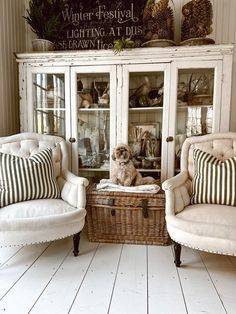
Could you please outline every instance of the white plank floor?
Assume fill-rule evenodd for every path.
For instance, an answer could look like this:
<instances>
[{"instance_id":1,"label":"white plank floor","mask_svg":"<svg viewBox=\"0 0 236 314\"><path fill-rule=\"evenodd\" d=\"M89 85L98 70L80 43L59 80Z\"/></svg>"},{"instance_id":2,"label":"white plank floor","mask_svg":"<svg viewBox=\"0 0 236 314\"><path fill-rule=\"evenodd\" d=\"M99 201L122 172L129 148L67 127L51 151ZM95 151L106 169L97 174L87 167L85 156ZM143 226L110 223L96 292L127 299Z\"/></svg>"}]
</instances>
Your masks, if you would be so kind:
<instances>
[{"instance_id":1,"label":"white plank floor","mask_svg":"<svg viewBox=\"0 0 236 314\"><path fill-rule=\"evenodd\" d=\"M182 266L178 269L174 266L172 247L111 244L100 244L88 242L84 235L81 241L79 257L74 257L72 253L72 239L70 238L45 244L36 245L20 248L0 248L0 313L24 314L28 313L53 314L64 314L68 313L79 314L184 314L206 313L219 314L223 313L236 314L236 257L231 257L215 255L183 248L182 255Z\"/></svg>"}]
</instances>

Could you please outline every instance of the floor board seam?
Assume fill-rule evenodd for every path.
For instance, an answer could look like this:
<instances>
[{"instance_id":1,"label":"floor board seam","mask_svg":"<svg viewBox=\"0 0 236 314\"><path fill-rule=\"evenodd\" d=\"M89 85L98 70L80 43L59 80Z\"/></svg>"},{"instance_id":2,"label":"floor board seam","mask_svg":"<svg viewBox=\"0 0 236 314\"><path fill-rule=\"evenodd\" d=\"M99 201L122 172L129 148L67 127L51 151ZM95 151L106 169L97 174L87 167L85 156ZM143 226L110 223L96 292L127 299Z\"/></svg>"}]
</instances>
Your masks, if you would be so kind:
<instances>
[{"instance_id":1,"label":"floor board seam","mask_svg":"<svg viewBox=\"0 0 236 314\"><path fill-rule=\"evenodd\" d=\"M9 292L19 281L24 275L36 262L44 253L49 247L52 243L52 241L40 254L29 266L20 276L14 283L6 292L0 299L1 302L3 299Z\"/></svg>"},{"instance_id":2,"label":"floor board seam","mask_svg":"<svg viewBox=\"0 0 236 314\"><path fill-rule=\"evenodd\" d=\"M94 251L94 253L89 264L83 277L78 288L73 300L71 305L68 311L68 314L71 312L73 306L77 296L82 285L87 274L89 269L96 254L100 245L99 243Z\"/></svg>"},{"instance_id":3,"label":"floor board seam","mask_svg":"<svg viewBox=\"0 0 236 314\"><path fill-rule=\"evenodd\" d=\"M123 251L124 244L122 244L121 251L119 257L119 259L117 264L117 268L115 276L112 290L109 304L107 314L110 314L110 310L113 296L116 282L118 274L120 264L121 258Z\"/></svg>"},{"instance_id":4,"label":"floor board seam","mask_svg":"<svg viewBox=\"0 0 236 314\"><path fill-rule=\"evenodd\" d=\"M222 305L224 309L226 314L228 314L228 313L223 302L214 282L210 273L202 257L201 253L199 253L199 255L204 266L208 274L214 288L217 294Z\"/></svg>"},{"instance_id":5,"label":"floor board seam","mask_svg":"<svg viewBox=\"0 0 236 314\"><path fill-rule=\"evenodd\" d=\"M11 259L16 255L17 255L20 250L22 250L23 247L20 247L14 254L10 256L7 260L0 264L0 269L4 268L2 267L4 266L8 263L10 259Z\"/></svg>"},{"instance_id":6,"label":"floor board seam","mask_svg":"<svg viewBox=\"0 0 236 314\"><path fill-rule=\"evenodd\" d=\"M178 267L175 266L176 271L180 286L180 287L182 294L183 299L186 311L186 314L188 314L189 313L186 301L184 294L183 288L181 280L179 273ZM174 264L174 260L175 256L174 258L175 254L174 256L173 246L171 244L171 248L173 256L173 262Z\"/></svg>"},{"instance_id":7,"label":"floor board seam","mask_svg":"<svg viewBox=\"0 0 236 314\"><path fill-rule=\"evenodd\" d=\"M61 267L68 256L72 251L72 247L70 247L70 248L65 256L61 262L58 267L49 280L41 292L38 297L33 304L28 313L30 313L42 295L43 293L46 289L52 280L53 279L60 268Z\"/></svg>"}]
</instances>

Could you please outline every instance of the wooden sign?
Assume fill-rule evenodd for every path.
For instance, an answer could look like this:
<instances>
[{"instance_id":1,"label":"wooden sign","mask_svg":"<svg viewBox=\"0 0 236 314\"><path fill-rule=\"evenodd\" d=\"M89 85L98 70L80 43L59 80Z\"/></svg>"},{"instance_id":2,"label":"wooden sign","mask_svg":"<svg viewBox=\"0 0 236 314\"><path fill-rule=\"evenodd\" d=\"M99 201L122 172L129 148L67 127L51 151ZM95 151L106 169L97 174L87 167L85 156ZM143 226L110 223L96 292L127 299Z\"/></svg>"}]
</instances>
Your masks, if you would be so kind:
<instances>
[{"instance_id":1,"label":"wooden sign","mask_svg":"<svg viewBox=\"0 0 236 314\"><path fill-rule=\"evenodd\" d=\"M135 41L138 46L141 43L143 34L142 23L143 10L147 0L119 0L121 1L113 0L99 0L69 0L62 11L62 16L63 22L66 26L61 35L59 40L56 43L57 49L62 50L101 49L112 49L114 44L114 40L122 38L130 38Z\"/></svg>"}]
</instances>

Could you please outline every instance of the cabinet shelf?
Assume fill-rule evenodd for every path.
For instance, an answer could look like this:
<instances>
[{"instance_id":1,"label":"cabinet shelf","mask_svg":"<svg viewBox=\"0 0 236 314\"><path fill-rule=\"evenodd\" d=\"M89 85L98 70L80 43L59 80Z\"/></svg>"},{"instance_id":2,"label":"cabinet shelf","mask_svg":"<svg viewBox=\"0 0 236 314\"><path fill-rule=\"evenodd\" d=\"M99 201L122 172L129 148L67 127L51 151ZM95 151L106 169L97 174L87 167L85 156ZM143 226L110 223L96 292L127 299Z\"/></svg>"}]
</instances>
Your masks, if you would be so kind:
<instances>
[{"instance_id":1,"label":"cabinet shelf","mask_svg":"<svg viewBox=\"0 0 236 314\"><path fill-rule=\"evenodd\" d=\"M212 103L211 105L179 105L178 104L177 109L185 109L193 107L206 108L212 108L213 107Z\"/></svg>"},{"instance_id":2,"label":"cabinet shelf","mask_svg":"<svg viewBox=\"0 0 236 314\"><path fill-rule=\"evenodd\" d=\"M66 109L65 108L61 108L53 107L55 108L40 107L36 107L35 110L38 111L42 111L46 113L48 111L66 111Z\"/></svg>"},{"instance_id":3,"label":"cabinet shelf","mask_svg":"<svg viewBox=\"0 0 236 314\"><path fill-rule=\"evenodd\" d=\"M161 172L161 169L147 169L139 168L141 169L136 169L140 172L147 172L154 173L152 172L159 173Z\"/></svg>"},{"instance_id":4,"label":"cabinet shelf","mask_svg":"<svg viewBox=\"0 0 236 314\"><path fill-rule=\"evenodd\" d=\"M79 168L79 171L84 171L99 172L109 172L110 170L111 169L96 168Z\"/></svg>"},{"instance_id":5,"label":"cabinet shelf","mask_svg":"<svg viewBox=\"0 0 236 314\"><path fill-rule=\"evenodd\" d=\"M100 111L110 111L110 108L79 108L79 112L87 112L85 113Z\"/></svg>"},{"instance_id":6,"label":"cabinet shelf","mask_svg":"<svg viewBox=\"0 0 236 314\"><path fill-rule=\"evenodd\" d=\"M139 107L135 108L129 108L129 111L150 111L163 110L163 107Z\"/></svg>"}]
</instances>

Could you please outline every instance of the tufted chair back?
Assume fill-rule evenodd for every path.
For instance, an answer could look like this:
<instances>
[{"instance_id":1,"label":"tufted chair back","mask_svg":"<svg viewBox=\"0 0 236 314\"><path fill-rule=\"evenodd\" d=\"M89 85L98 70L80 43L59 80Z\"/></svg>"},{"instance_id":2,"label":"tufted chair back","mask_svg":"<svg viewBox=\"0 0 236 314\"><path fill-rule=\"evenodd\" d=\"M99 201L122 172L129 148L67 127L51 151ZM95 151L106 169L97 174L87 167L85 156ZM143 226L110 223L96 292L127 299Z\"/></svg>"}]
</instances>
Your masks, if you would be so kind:
<instances>
[{"instance_id":1,"label":"tufted chair back","mask_svg":"<svg viewBox=\"0 0 236 314\"><path fill-rule=\"evenodd\" d=\"M236 156L236 133L232 133L228 132L229 133L220 133L210 134L206 136L202 137L193 137L186 139L184 143L182 148L181 159L181 170L187 170L189 174L189 178L192 179L194 172L193 153L193 149L196 148L211 154L221 160L225 160L231 157Z\"/></svg>"},{"instance_id":2,"label":"tufted chair back","mask_svg":"<svg viewBox=\"0 0 236 314\"><path fill-rule=\"evenodd\" d=\"M6 137L0 137L0 152L14 155L22 157L29 157L39 152L44 149L48 148L52 148L53 159L56 178L60 176L62 170L68 169L68 160L69 160L67 151L66 142L60 137L45 135L34 133L23 133L19 134Z\"/></svg>"}]
</instances>

